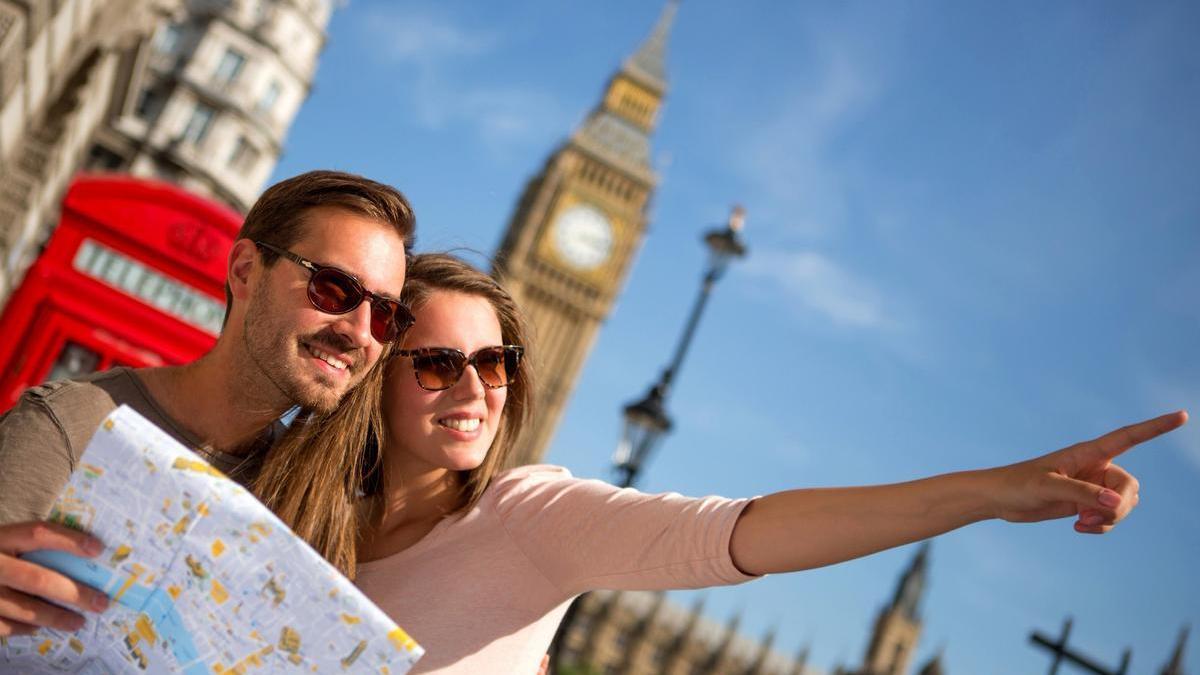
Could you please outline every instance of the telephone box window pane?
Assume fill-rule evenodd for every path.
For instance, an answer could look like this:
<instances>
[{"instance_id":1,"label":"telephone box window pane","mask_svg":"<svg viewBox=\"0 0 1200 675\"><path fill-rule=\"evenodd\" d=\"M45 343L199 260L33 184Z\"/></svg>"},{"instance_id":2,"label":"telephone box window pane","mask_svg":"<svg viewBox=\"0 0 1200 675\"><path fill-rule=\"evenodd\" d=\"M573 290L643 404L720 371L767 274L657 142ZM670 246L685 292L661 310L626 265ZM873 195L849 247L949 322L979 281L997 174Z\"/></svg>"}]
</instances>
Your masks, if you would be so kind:
<instances>
[{"instance_id":1,"label":"telephone box window pane","mask_svg":"<svg viewBox=\"0 0 1200 675\"><path fill-rule=\"evenodd\" d=\"M76 343L68 341L64 345L47 377L47 381L77 378L96 371L100 361L100 355L93 351Z\"/></svg>"},{"instance_id":2,"label":"telephone box window pane","mask_svg":"<svg viewBox=\"0 0 1200 675\"><path fill-rule=\"evenodd\" d=\"M219 334L224 318L225 308L223 303L124 254L101 245L91 240L84 240L74 258L73 267L82 274L101 281L163 312L213 335Z\"/></svg>"}]
</instances>

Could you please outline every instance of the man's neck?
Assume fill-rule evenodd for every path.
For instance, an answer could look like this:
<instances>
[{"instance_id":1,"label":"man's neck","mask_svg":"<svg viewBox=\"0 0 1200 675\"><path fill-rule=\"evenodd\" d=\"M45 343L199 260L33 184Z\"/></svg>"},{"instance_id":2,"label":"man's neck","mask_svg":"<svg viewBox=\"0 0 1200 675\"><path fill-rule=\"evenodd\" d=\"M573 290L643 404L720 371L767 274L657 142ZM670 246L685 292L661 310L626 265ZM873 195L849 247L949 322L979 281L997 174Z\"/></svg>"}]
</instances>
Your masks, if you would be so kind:
<instances>
[{"instance_id":1,"label":"man's neck","mask_svg":"<svg viewBox=\"0 0 1200 675\"><path fill-rule=\"evenodd\" d=\"M279 396L269 397L254 395L263 388L249 387L235 380L236 370L221 363L220 355L211 352L199 360L182 366L140 369L137 373L156 403L179 425L215 451L237 455L246 453L269 425L291 406Z\"/></svg>"}]
</instances>

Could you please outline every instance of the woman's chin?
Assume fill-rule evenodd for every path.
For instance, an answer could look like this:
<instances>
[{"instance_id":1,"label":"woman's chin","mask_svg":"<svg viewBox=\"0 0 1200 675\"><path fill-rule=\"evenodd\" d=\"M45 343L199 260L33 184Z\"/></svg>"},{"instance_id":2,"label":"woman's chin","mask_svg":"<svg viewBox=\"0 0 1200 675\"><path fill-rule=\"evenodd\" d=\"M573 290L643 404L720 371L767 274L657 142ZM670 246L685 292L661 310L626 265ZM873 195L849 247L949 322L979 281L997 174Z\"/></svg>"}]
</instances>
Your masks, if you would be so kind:
<instances>
[{"instance_id":1,"label":"woman's chin","mask_svg":"<svg viewBox=\"0 0 1200 675\"><path fill-rule=\"evenodd\" d=\"M479 450L465 450L448 452L445 457L445 461L442 466L448 470L461 471L470 471L479 467L483 462L486 457L486 449Z\"/></svg>"}]
</instances>

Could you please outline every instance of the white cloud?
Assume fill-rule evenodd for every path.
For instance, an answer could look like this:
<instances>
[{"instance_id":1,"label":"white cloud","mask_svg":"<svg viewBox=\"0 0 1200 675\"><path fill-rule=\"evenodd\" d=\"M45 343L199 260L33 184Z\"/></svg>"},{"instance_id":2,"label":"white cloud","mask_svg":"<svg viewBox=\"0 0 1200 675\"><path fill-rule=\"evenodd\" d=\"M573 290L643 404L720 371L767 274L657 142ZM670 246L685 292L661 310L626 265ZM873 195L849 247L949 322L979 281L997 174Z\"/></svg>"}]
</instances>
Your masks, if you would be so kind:
<instances>
[{"instance_id":1,"label":"white cloud","mask_svg":"<svg viewBox=\"0 0 1200 675\"><path fill-rule=\"evenodd\" d=\"M566 118L557 100L546 91L524 85L493 82L481 83L472 81L470 75L480 59L490 57L503 47L499 34L472 26L431 8L390 6L366 12L359 29L378 58L401 68L393 87L402 92L402 99L416 117L417 123L432 131L461 126L471 128L488 149L498 153L515 144L542 140L546 129L563 129L566 125Z\"/></svg>"},{"instance_id":2,"label":"white cloud","mask_svg":"<svg viewBox=\"0 0 1200 675\"><path fill-rule=\"evenodd\" d=\"M423 8L387 6L370 8L364 13L362 25L378 56L391 61L415 63L428 66L452 58L479 56L493 50L500 42L494 33L461 25L446 17Z\"/></svg>"},{"instance_id":3,"label":"white cloud","mask_svg":"<svg viewBox=\"0 0 1200 675\"><path fill-rule=\"evenodd\" d=\"M756 211L794 233L813 235L839 229L846 217L849 198L845 171L832 160L830 148L840 134L875 97L875 79L862 59L843 47L823 42L814 53L816 80L796 87L742 145L736 162L749 184L763 191L754 201Z\"/></svg>"},{"instance_id":4,"label":"white cloud","mask_svg":"<svg viewBox=\"0 0 1200 675\"><path fill-rule=\"evenodd\" d=\"M421 73L413 84L412 100L419 123L431 130L438 130L457 125L471 126L486 146L496 152L510 145L541 139L547 129L565 129L565 117L557 100L547 92L517 85L480 85L455 81L434 73Z\"/></svg>"},{"instance_id":5,"label":"white cloud","mask_svg":"<svg viewBox=\"0 0 1200 675\"><path fill-rule=\"evenodd\" d=\"M832 259L813 251L764 251L748 259L745 272L751 276L765 279L779 287L803 309L822 315L834 324L841 327L863 329L884 329L895 326L896 319L888 315L883 295L869 280L859 277Z\"/></svg>"}]
</instances>

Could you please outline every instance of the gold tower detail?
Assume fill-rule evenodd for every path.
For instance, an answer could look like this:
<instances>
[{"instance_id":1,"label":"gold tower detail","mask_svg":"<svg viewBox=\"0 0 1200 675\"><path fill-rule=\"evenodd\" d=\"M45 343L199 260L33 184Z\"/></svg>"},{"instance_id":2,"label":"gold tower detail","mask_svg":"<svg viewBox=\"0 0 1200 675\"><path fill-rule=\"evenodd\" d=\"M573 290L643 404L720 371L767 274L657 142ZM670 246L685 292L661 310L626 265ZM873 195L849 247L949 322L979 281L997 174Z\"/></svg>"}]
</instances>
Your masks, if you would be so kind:
<instances>
[{"instance_id":1,"label":"gold tower detail","mask_svg":"<svg viewBox=\"0 0 1200 675\"><path fill-rule=\"evenodd\" d=\"M930 543L922 543L910 565L898 584L892 603L879 612L860 675L901 675L907 672L918 643L922 627L920 604L925 591Z\"/></svg>"},{"instance_id":2,"label":"gold tower detail","mask_svg":"<svg viewBox=\"0 0 1200 675\"><path fill-rule=\"evenodd\" d=\"M648 206L657 180L650 161L650 139L666 89L665 46L677 4L669 1L650 36L610 79L601 100L582 125L547 160L542 170L528 182L497 251L494 273L517 298L532 324L540 384L534 419L526 429L516 463L538 462L544 455L598 331L622 287L646 231Z\"/></svg>"}]
</instances>

